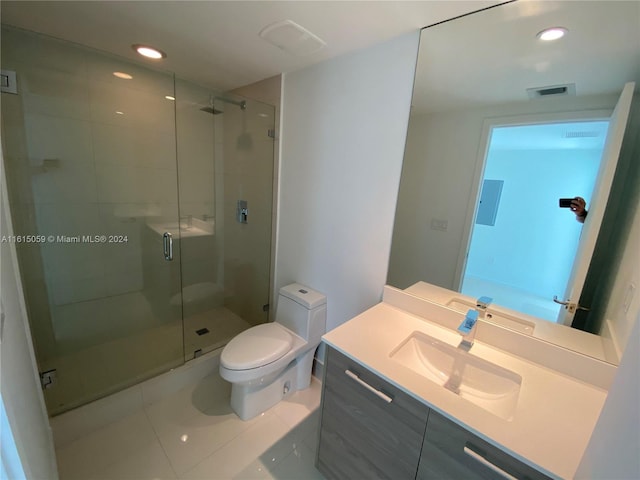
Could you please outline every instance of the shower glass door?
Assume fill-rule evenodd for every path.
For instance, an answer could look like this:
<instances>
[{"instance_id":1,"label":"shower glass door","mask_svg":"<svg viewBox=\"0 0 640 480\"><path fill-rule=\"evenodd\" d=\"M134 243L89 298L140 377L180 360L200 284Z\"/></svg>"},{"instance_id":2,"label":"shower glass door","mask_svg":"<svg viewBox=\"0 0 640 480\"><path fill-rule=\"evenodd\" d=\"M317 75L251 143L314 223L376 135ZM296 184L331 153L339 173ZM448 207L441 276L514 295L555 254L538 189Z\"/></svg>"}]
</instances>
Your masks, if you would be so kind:
<instances>
[{"instance_id":1,"label":"shower glass door","mask_svg":"<svg viewBox=\"0 0 640 480\"><path fill-rule=\"evenodd\" d=\"M224 92L217 92L176 79L176 119L179 180L179 196L182 266L184 337L185 361L225 345L234 336L252 326L268 321L271 271L274 164L274 130L275 107Z\"/></svg>"},{"instance_id":2,"label":"shower glass door","mask_svg":"<svg viewBox=\"0 0 640 480\"><path fill-rule=\"evenodd\" d=\"M13 29L2 29L2 69L17 72L18 94L2 93L2 137L8 186L19 260L34 345L49 413L56 414L119 390L184 362L179 238L180 226L176 159L174 77L67 43Z\"/></svg>"}]
</instances>

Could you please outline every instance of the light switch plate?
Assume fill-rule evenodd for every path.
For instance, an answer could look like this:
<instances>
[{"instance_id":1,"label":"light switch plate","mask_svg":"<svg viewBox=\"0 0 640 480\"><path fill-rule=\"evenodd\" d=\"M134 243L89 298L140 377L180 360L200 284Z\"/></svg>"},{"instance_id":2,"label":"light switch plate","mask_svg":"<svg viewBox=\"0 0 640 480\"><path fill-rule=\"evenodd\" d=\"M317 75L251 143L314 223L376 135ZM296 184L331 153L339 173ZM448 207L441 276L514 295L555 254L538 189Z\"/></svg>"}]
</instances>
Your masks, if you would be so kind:
<instances>
[{"instance_id":1,"label":"light switch plate","mask_svg":"<svg viewBox=\"0 0 640 480\"><path fill-rule=\"evenodd\" d=\"M2 69L4 70L0 70L0 92L6 93L17 94L17 87L16 72Z\"/></svg>"},{"instance_id":2,"label":"light switch plate","mask_svg":"<svg viewBox=\"0 0 640 480\"><path fill-rule=\"evenodd\" d=\"M443 231L447 231L448 225L448 221L446 220L432 218L430 224L430 228L433 230Z\"/></svg>"}]
</instances>

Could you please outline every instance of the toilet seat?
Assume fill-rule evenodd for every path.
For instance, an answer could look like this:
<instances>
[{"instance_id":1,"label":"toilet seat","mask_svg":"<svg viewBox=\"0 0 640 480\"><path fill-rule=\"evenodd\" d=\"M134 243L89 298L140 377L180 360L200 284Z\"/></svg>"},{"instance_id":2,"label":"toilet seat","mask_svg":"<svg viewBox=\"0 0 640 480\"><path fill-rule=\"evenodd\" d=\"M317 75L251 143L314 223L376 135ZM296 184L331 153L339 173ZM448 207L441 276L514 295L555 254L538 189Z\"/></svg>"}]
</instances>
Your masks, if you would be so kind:
<instances>
[{"instance_id":1,"label":"toilet seat","mask_svg":"<svg viewBox=\"0 0 640 480\"><path fill-rule=\"evenodd\" d=\"M276 361L284 356L291 349L293 342L292 336L287 330L276 323L267 323L252 327L233 338L225 347L221 355L221 365L230 370L247 370L260 367Z\"/></svg>"}]
</instances>

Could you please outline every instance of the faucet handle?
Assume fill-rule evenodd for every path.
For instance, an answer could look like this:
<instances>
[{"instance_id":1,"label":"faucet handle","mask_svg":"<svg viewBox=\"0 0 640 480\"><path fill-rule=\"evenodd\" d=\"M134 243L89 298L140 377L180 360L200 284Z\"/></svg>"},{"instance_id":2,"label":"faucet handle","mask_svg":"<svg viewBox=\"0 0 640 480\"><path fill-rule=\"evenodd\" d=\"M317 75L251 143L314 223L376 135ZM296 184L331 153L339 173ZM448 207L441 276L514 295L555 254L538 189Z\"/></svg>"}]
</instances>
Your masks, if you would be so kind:
<instances>
[{"instance_id":1,"label":"faucet handle","mask_svg":"<svg viewBox=\"0 0 640 480\"><path fill-rule=\"evenodd\" d=\"M480 296L476 301L476 306L479 308L484 309L482 310L487 309L489 305L493 302L493 298L486 296Z\"/></svg>"},{"instance_id":2,"label":"faucet handle","mask_svg":"<svg viewBox=\"0 0 640 480\"><path fill-rule=\"evenodd\" d=\"M472 331L474 327L477 322L479 314L477 310L470 309L467 313L464 320L460 325L457 330L464 335L468 334Z\"/></svg>"}]
</instances>

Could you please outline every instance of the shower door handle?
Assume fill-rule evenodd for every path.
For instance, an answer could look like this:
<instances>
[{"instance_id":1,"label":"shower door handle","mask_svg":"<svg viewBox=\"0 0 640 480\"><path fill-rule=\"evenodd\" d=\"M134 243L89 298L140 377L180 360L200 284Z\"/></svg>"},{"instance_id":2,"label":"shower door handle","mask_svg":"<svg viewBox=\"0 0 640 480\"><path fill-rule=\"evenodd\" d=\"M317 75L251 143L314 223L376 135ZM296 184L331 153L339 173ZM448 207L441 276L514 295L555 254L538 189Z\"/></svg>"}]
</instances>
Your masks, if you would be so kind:
<instances>
[{"instance_id":1,"label":"shower door handle","mask_svg":"<svg viewBox=\"0 0 640 480\"><path fill-rule=\"evenodd\" d=\"M173 260L173 243L172 234L166 231L163 235L163 242L164 254L165 260L169 261Z\"/></svg>"}]
</instances>

